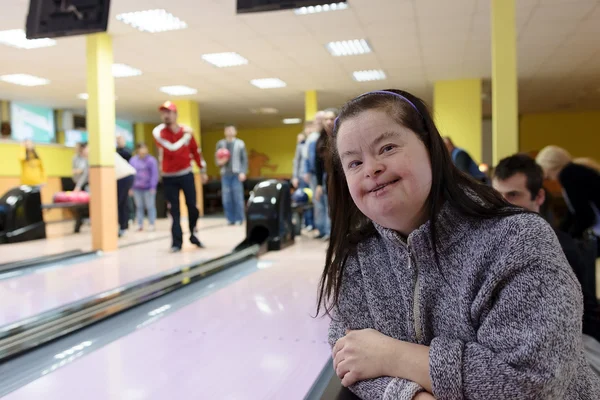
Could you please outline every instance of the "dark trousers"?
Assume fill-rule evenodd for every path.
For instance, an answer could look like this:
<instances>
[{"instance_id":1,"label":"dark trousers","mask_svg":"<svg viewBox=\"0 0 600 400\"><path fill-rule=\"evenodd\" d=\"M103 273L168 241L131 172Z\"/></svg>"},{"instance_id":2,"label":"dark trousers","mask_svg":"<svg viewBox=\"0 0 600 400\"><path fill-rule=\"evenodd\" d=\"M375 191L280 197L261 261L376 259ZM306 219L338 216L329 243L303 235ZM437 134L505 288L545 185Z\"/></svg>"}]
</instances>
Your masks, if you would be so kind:
<instances>
[{"instance_id":1,"label":"dark trousers","mask_svg":"<svg viewBox=\"0 0 600 400\"><path fill-rule=\"evenodd\" d=\"M122 230L128 230L129 214L129 191L132 187L134 182L134 177L135 176L131 175L118 180L117 181L117 195L118 217L119 228Z\"/></svg>"},{"instance_id":2,"label":"dark trousers","mask_svg":"<svg viewBox=\"0 0 600 400\"><path fill-rule=\"evenodd\" d=\"M188 218L190 234L192 236L199 216L199 212L196 206L196 193L194 176L191 172L185 175L174 177L163 177L164 191L166 201L170 204L170 213L173 219L171 232L172 234L172 247L176 247L181 248L183 242L182 235L182 231L180 223L180 211L179 194L181 189L183 191L188 212Z\"/></svg>"}]
</instances>

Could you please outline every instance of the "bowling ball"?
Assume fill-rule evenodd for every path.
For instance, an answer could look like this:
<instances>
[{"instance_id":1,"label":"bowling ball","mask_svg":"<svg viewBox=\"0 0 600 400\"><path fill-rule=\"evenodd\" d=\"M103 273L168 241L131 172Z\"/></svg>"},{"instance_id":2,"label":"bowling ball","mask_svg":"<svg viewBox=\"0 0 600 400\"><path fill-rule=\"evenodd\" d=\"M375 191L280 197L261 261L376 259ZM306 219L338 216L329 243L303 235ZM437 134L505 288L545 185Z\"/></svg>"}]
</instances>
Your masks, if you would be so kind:
<instances>
[{"instance_id":1,"label":"bowling ball","mask_svg":"<svg viewBox=\"0 0 600 400\"><path fill-rule=\"evenodd\" d=\"M218 159L229 159L230 157L230 153L228 149L226 148L222 148L218 150L217 151L216 155Z\"/></svg>"},{"instance_id":2,"label":"bowling ball","mask_svg":"<svg viewBox=\"0 0 600 400\"><path fill-rule=\"evenodd\" d=\"M292 197L292 201L296 203L297 204L304 204L308 203L309 199L308 195L302 189L298 189L293 193Z\"/></svg>"}]
</instances>

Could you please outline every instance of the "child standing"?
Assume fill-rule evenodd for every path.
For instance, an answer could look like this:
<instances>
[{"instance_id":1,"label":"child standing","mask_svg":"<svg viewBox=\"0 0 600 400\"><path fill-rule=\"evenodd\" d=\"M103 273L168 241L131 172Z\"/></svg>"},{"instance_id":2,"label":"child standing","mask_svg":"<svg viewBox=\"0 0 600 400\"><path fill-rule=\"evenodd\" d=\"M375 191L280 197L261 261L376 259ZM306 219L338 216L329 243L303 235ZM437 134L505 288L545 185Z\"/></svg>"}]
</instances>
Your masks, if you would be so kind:
<instances>
[{"instance_id":1,"label":"child standing","mask_svg":"<svg viewBox=\"0 0 600 400\"><path fill-rule=\"evenodd\" d=\"M497 192L457 171L423 101L406 92L391 90L368 93L348 102L340 112L329 144L333 155L328 162L328 190L332 227L318 303L333 313L329 336L333 349L334 367L343 384L364 399L496 399L600 399L600 384L584 358L582 347L582 291L550 226L537 215L509 205Z\"/></svg>"}]
</instances>

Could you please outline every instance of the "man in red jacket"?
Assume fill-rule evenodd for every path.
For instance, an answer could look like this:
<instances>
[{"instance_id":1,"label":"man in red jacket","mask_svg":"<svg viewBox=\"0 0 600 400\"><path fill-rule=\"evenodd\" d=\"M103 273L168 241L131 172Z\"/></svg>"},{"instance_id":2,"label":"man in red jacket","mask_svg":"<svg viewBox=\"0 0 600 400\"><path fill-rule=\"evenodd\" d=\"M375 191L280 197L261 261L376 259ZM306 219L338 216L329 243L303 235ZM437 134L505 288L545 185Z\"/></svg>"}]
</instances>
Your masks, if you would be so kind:
<instances>
[{"instance_id":1,"label":"man in red jacket","mask_svg":"<svg viewBox=\"0 0 600 400\"><path fill-rule=\"evenodd\" d=\"M183 240L180 222L180 213L179 192L183 190L187 208L191 243L201 248L205 247L194 234L199 213L196 204L196 191L191 162L192 157L202 172L202 179L206 182L205 165L201 157L201 152L194 138L191 128L177 124L177 106L168 100L159 109L163 123L154 128L153 135L160 153L161 167L165 197L170 206L170 211L172 218L172 241L171 252L177 252L181 250Z\"/></svg>"}]
</instances>

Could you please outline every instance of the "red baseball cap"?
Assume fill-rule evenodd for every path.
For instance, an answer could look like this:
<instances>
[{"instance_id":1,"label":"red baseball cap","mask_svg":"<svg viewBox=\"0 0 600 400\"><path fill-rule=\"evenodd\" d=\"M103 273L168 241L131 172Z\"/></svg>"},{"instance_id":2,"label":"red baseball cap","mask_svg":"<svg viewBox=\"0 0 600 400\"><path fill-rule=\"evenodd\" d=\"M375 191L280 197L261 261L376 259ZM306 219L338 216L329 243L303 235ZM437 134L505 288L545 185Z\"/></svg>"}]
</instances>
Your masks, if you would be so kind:
<instances>
[{"instance_id":1,"label":"red baseball cap","mask_svg":"<svg viewBox=\"0 0 600 400\"><path fill-rule=\"evenodd\" d=\"M177 112L177 108L175 104L169 101L164 102L159 108L159 111L166 110Z\"/></svg>"}]
</instances>

